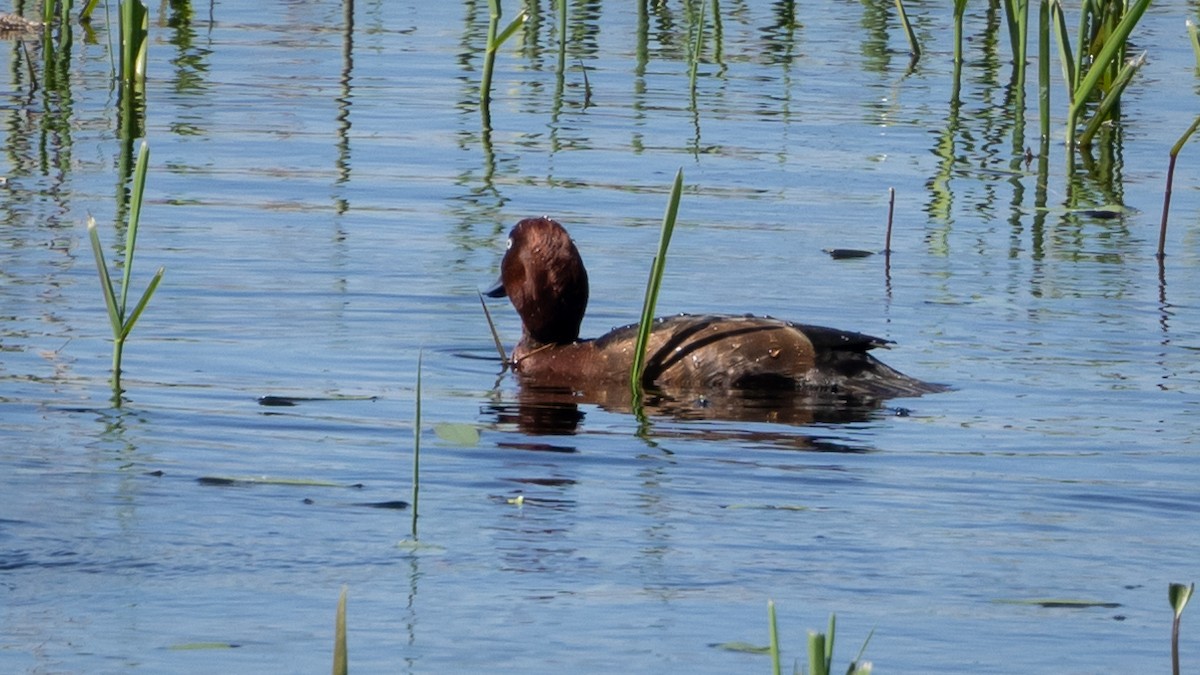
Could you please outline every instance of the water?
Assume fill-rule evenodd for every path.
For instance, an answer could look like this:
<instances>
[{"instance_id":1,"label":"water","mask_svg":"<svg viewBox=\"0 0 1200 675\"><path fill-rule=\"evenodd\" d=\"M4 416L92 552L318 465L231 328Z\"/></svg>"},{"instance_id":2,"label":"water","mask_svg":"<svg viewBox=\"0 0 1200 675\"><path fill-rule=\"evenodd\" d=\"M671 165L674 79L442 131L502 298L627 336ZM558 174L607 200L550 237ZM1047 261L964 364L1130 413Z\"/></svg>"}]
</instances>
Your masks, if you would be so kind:
<instances>
[{"instance_id":1,"label":"water","mask_svg":"<svg viewBox=\"0 0 1200 675\"><path fill-rule=\"evenodd\" d=\"M75 39L67 88L31 91L20 45L5 47L4 225L0 259L0 665L8 672L292 672L328 668L335 598L348 586L351 667L366 672L473 670L679 672L765 671L766 658L712 647L732 641L766 644L766 600L776 600L787 662L802 655L805 634L838 613L837 664L850 659L873 628L866 657L893 672L1098 672L1165 669L1169 652L1166 583L1196 580L1196 485L1198 204L1189 150L1180 156L1163 274L1154 259L1167 150L1193 119L1196 76L1178 5L1152 7L1138 32L1152 59L1127 94L1112 168L1068 181L1061 143L1063 96L1056 81L1046 214L1035 209L1037 166L1012 161L1036 143L1036 100L1030 98L1024 140L1004 99L1009 69L1001 17L972 7L959 107L951 106L950 9L911 7L926 53L911 73L891 2L798 8L795 29L777 19L785 3L721 3L721 57L702 64L693 107L684 60L688 20L678 7L652 8L643 27L633 9L595 3L571 5L571 66L556 97L554 16L544 6L525 32L526 49L499 54L490 134L482 133L476 97L487 4L356 3L349 31L343 4L311 3L153 7L146 126L152 161L132 295L164 264L167 276L126 348L126 403L111 407L108 331L83 222L94 214L114 260L119 148L105 19L96 20L97 43ZM883 359L907 373L956 386L955 392L901 401L846 422L655 418L646 435L625 411L533 398L500 372L475 292L493 281L508 226L524 216L551 213L573 232L591 272L593 301L583 331L590 336L635 319L670 180L681 166L688 186L660 300L661 312L756 312L877 334L899 342ZM421 550L402 549L410 515L365 505L408 498L416 362L423 359ZM889 187L897 190L893 256L834 262L822 248L880 249ZM199 477L297 478L355 487L202 484ZM258 396L374 397L262 408ZM1130 207L1119 219L1066 214L1066 205ZM501 332L511 344L520 331L510 307L491 304ZM1120 605L1067 609L1027 603L1051 597ZM441 439L434 428L475 427L479 442ZM1196 640L1184 621L1184 661L1196 659Z\"/></svg>"}]
</instances>

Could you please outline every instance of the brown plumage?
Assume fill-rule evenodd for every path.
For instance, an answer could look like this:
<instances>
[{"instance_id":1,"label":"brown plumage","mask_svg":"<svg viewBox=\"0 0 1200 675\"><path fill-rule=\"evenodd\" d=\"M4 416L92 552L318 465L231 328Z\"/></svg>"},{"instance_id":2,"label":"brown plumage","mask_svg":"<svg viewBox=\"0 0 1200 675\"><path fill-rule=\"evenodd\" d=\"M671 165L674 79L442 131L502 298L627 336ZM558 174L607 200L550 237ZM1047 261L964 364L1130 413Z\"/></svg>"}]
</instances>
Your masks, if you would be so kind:
<instances>
[{"instance_id":1,"label":"brown plumage","mask_svg":"<svg viewBox=\"0 0 1200 675\"><path fill-rule=\"evenodd\" d=\"M922 382L892 369L867 352L891 344L887 340L837 329L793 323L769 317L713 315L681 315L656 320L647 348L645 386L666 391L766 390L823 393L855 399L879 399L944 391L944 386ZM512 229L498 284L487 293L493 297L509 297L523 321L523 335L512 355L512 366L524 382L540 386L562 387L584 392L628 382L637 331L636 325L621 327L593 340L581 340L578 335L588 300L588 278L581 256L563 226L545 217L522 220Z\"/></svg>"}]
</instances>

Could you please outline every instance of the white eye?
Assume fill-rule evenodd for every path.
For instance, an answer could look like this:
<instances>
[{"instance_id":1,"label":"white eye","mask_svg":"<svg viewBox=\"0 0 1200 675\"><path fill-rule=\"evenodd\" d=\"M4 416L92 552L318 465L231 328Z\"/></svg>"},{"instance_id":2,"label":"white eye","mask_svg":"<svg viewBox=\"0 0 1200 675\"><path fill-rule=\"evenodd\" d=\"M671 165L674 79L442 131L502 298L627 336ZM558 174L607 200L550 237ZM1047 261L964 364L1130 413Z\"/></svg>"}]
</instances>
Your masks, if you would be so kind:
<instances>
[{"instance_id":1,"label":"white eye","mask_svg":"<svg viewBox=\"0 0 1200 675\"><path fill-rule=\"evenodd\" d=\"M508 237L506 245L506 250L511 249L512 245L512 239Z\"/></svg>"}]
</instances>

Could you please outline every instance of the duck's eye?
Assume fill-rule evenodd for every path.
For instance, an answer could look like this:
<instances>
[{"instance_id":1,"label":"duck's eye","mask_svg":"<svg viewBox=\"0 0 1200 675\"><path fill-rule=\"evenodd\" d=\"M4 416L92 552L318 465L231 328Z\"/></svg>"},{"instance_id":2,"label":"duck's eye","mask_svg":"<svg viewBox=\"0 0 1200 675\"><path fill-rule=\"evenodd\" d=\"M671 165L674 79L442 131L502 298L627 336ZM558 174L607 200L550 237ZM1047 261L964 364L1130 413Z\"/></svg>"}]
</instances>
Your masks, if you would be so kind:
<instances>
[{"instance_id":1,"label":"duck's eye","mask_svg":"<svg viewBox=\"0 0 1200 675\"><path fill-rule=\"evenodd\" d=\"M511 249L512 245L512 238L508 238L506 244L506 250Z\"/></svg>"}]
</instances>

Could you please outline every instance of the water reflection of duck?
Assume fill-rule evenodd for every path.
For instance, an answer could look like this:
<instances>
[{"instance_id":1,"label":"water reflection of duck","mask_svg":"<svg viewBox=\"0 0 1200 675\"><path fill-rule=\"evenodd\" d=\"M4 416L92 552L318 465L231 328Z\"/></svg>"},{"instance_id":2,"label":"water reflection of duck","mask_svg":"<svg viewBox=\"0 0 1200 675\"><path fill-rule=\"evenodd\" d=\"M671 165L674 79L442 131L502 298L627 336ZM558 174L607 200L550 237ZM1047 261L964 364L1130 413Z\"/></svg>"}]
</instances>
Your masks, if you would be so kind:
<instances>
[{"instance_id":1,"label":"water reflection of duck","mask_svg":"<svg viewBox=\"0 0 1200 675\"><path fill-rule=\"evenodd\" d=\"M682 315L656 320L647 349L645 376L646 388L663 392L769 392L795 397L860 402L919 395L946 390L944 386L921 381L896 371L867 352L891 342L856 332L794 323L768 317L713 315ZM523 219L512 228L501 266L500 280L487 294L491 297L509 297L523 322L523 336L511 355L513 369L525 385L571 389L598 403L627 389L637 325L622 327L596 339L579 340L579 331L588 301L588 277L580 254L563 226L547 217Z\"/></svg>"}]
</instances>

